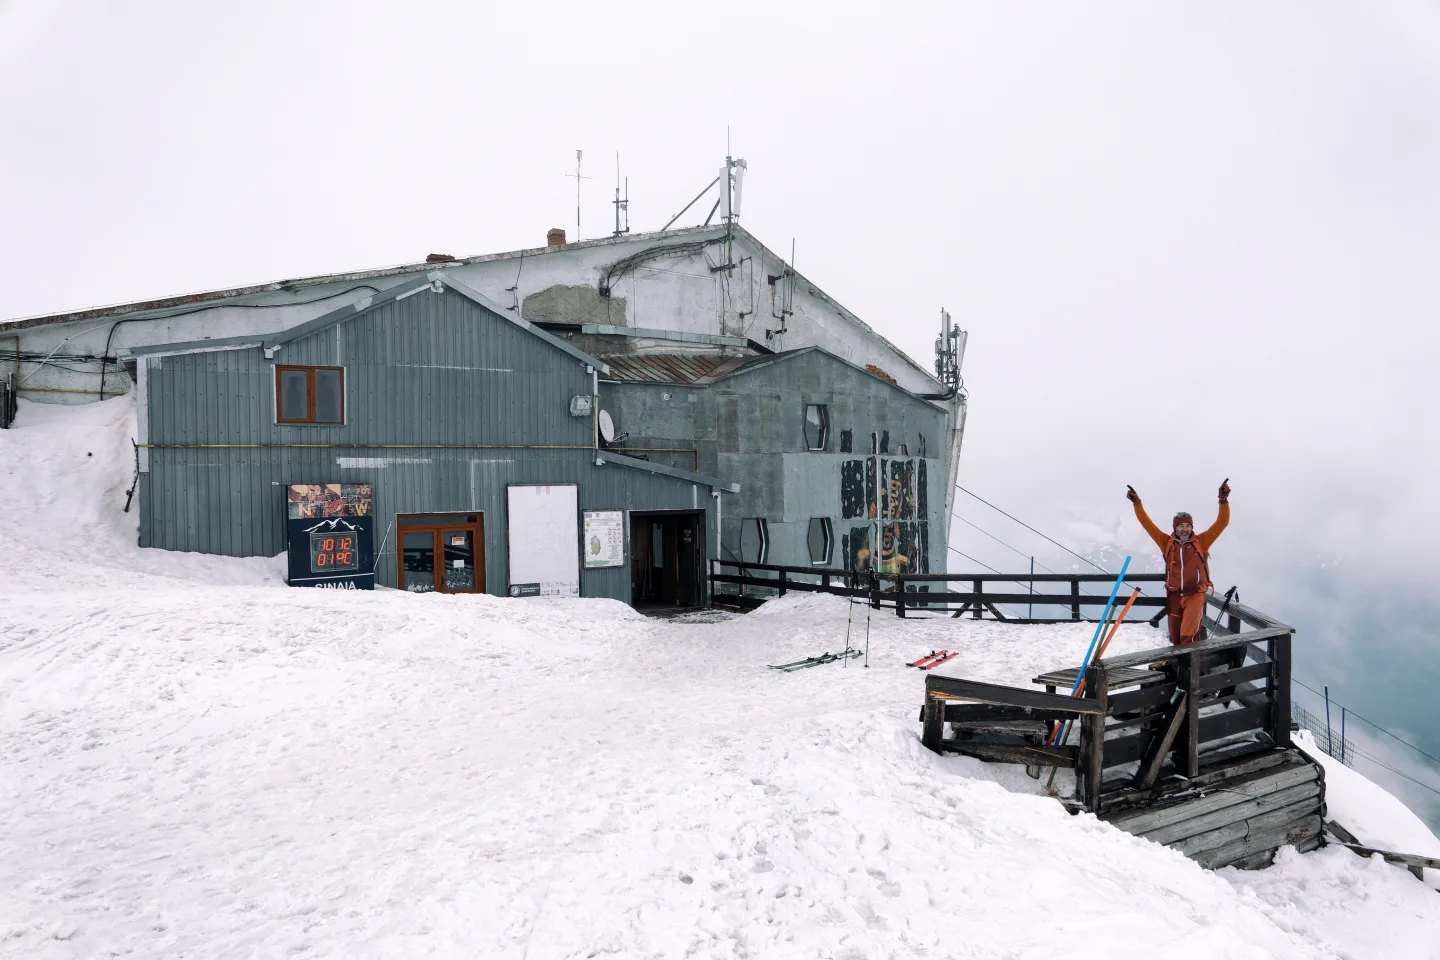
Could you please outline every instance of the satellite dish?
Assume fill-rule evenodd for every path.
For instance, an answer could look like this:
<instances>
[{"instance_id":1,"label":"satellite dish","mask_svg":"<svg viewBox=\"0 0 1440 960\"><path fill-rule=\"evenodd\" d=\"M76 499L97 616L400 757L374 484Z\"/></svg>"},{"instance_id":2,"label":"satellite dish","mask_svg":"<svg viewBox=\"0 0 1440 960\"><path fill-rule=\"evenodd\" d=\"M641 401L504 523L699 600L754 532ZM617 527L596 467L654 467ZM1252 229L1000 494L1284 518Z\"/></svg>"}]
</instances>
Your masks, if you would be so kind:
<instances>
[{"instance_id":1,"label":"satellite dish","mask_svg":"<svg viewBox=\"0 0 1440 960\"><path fill-rule=\"evenodd\" d=\"M611 415L606 411L602 409L599 413L598 418L598 426L601 439L607 444L613 442L615 435L615 428Z\"/></svg>"}]
</instances>

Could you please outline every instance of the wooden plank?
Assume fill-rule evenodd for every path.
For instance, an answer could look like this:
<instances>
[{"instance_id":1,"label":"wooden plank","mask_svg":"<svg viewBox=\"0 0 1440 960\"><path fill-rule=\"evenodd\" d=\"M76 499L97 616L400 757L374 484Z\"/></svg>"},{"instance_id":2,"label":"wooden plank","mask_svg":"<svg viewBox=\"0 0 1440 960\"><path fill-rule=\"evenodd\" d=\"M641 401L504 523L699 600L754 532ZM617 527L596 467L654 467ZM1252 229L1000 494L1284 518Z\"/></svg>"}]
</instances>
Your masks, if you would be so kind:
<instances>
[{"instance_id":1,"label":"wooden plank","mask_svg":"<svg viewBox=\"0 0 1440 960\"><path fill-rule=\"evenodd\" d=\"M1075 619L1074 610L1081 606L1105 606L1109 600L1108 593L998 593L971 590L932 592L925 594L926 601L930 603L946 602L952 603L1025 605L1032 602L1036 606L1068 606L1072 608L1071 620ZM1136 599L1134 607L1163 607L1166 600L1162 597L1142 597ZM912 583L919 578L907 575L906 580ZM761 582L773 585L776 580L765 580ZM727 575L716 575L718 579Z\"/></svg>"},{"instance_id":2,"label":"wooden plank","mask_svg":"<svg viewBox=\"0 0 1440 960\"><path fill-rule=\"evenodd\" d=\"M1082 754L1084 761L1084 797L1091 812L1097 812L1099 808L1104 760L1103 755L1105 739L1106 710L1108 698L1108 672L1103 663L1095 662L1087 669L1086 684L1087 692L1096 702L1102 711L1099 715L1085 717L1083 722L1091 731L1087 748Z\"/></svg>"},{"instance_id":3,"label":"wooden plank","mask_svg":"<svg viewBox=\"0 0 1440 960\"><path fill-rule=\"evenodd\" d=\"M1166 713L1152 711L1147 713L1138 713L1131 715L1126 715L1122 720L1113 720L1106 727L1107 734L1118 737L1121 731L1134 728L1155 726L1166 719Z\"/></svg>"},{"instance_id":4,"label":"wooden plank","mask_svg":"<svg viewBox=\"0 0 1440 960\"><path fill-rule=\"evenodd\" d=\"M1196 817L1256 798L1262 798L1296 786L1314 784L1318 792L1320 782L1317 770L1311 763L1281 765L1254 772L1245 777L1222 781L1212 785L1210 791L1182 799L1128 810L1105 817L1107 821L1129 833L1142 834L1181 820Z\"/></svg>"},{"instance_id":5,"label":"wooden plank","mask_svg":"<svg viewBox=\"0 0 1440 960\"><path fill-rule=\"evenodd\" d=\"M956 739L969 739L978 734L987 735L1000 734L1015 737L1032 739L1036 742L1043 742L1049 731L1049 724L1043 721L1026 719L1027 720L974 720L951 724Z\"/></svg>"},{"instance_id":6,"label":"wooden plank","mask_svg":"<svg viewBox=\"0 0 1440 960\"><path fill-rule=\"evenodd\" d=\"M1117 817L1139 803L1150 809L1155 803L1196 795L1208 788L1238 777L1266 770L1278 770L1284 767L1301 765L1313 768L1318 767L1296 749L1278 750L1268 748L1258 752L1253 751L1231 762L1211 768L1202 768L1201 776L1185 781L1163 781L1152 791L1141 791L1133 788L1129 777L1106 784L1102 817ZM1106 745L1107 764L1115 765L1111 755L1115 741L1108 741Z\"/></svg>"},{"instance_id":7,"label":"wooden plank","mask_svg":"<svg viewBox=\"0 0 1440 960\"><path fill-rule=\"evenodd\" d=\"M1331 840L1336 845L1346 847L1361 856L1368 857L1378 854L1388 862L1414 868L1426 868L1440 870L1440 858L1433 858L1410 854L1404 854L1336 840Z\"/></svg>"},{"instance_id":8,"label":"wooden plank","mask_svg":"<svg viewBox=\"0 0 1440 960\"><path fill-rule=\"evenodd\" d=\"M1191 694L1182 692L1170 711L1168 719L1159 738L1147 748L1136 774L1135 785L1140 789L1148 790L1153 787L1166 757L1170 751L1176 737L1188 714L1188 704Z\"/></svg>"},{"instance_id":9,"label":"wooden plank","mask_svg":"<svg viewBox=\"0 0 1440 960\"><path fill-rule=\"evenodd\" d=\"M1076 766L1077 748L1073 746L1005 744L976 741L944 740L943 751L960 753L988 761L1024 764L1043 764L1049 766L1072 768Z\"/></svg>"},{"instance_id":10,"label":"wooden plank","mask_svg":"<svg viewBox=\"0 0 1440 960\"><path fill-rule=\"evenodd\" d=\"M1248 837L1264 836L1278 830L1282 838L1292 825L1311 817L1316 818L1315 829L1319 829L1319 817L1323 815L1323 800L1318 797L1312 797L1238 821L1167 844L1188 857L1217 849ZM1298 840L1311 834L1307 832Z\"/></svg>"},{"instance_id":11,"label":"wooden plank","mask_svg":"<svg viewBox=\"0 0 1440 960\"><path fill-rule=\"evenodd\" d=\"M1180 684L1185 693L1185 707L1184 740L1179 744L1175 764L1177 771L1183 771L1184 775L1192 778L1199 773L1198 749L1203 735L1199 723L1199 699L1198 686L1201 653L1193 652L1181 662Z\"/></svg>"},{"instance_id":12,"label":"wooden plank","mask_svg":"<svg viewBox=\"0 0 1440 960\"><path fill-rule=\"evenodd\" d=\"M1260 706L1248 707L1238 710L1229 710L1200 718L1198 725L1200 733L1199 742L1209 742L1250 730L1264 730L1269 724L1272 710L1270 704L1261 704ZM1194 772L1198 773L1198 763Z\"/></svg>"},{"instance_id":13,"label":"wooden plank","mask_svg":"<svg viewBox=\"0 0 1440 960\"><path fill-rule=\"evenodd\" d=\"M1141 759L1145 743L1149 740L1145 733L1138 733L1126 736L1108 739L1105 745L1105 762L1109 767L1113 767L1135 762Z\"/></svg>"},{"instance_id":14,"label":"wooden plank","mask_svg":"<svg viewBox=\"0 0 1440 960\"><path fill-rule=\"evenodd\" d=\"M1238 743L1208 752L1202 752L1201 759L1202 776L1212 771L1226 769L1232 765L1245 759L1258 756L1262 758L1277 754L1277 749L1267 738L1261 741Z\"/></svg>"},{"instance_id":15,"label":"wooden plank","mask_svg":"<svg viewBox=\"0 0 1440 960\"><path fill-rule=\"evenodd\" d=\"M1186 819L1159 826L1144 832L1129 831L1158 843L1169 844L1216 829L1230 823L1249 819L1263 813L1312 800L1316 810L1323 800L1321 785L1316 779L1261 796L1245 799L1236 798L1238 802Z\"/></svg>"},{"instance_id":16,"label":"wooden plank","mask_svg":"<svg viewBox=\"0 0 1440 960\"><path fill-rule=\"evenodd\" d=\"M1321 832L1321 815L1312 814L1286 824L1275 826L1262 831L1253 831L1244 837L1232 841L1224 845L1201 852L1193 857L1200 865L1210 869L1217 869L1248 858L1260 852L1291 844L1302 847L1310 843Z\"/></svg>"},{"instance_id":17,"label":"wooden plank","mask_svg":"<svg viewBox=\"0 0 1440 960\"><path fill-rule=\"evenodd\" d=\"M923 708L923 722L922 743L928 748L936 752L940 752L943 738L944 712L944 702L926 697Z\"/></svg>"},{"instance_id":18,"label":"wooden plank","mask_svg":"<svg viewBox=\"0 0 1440 960\"><path fill-rule=\"evenodd\" d=\"M1109 689L1114 690L1146 682L1164 680L1164 675L1150 670L1131 668L1110 669ZM1077 668L1067 668L1048 672L1032 679L1032 683L1043 685L1053 685L1059 687L1073 687L1079 672Z\"/></svg>"},{"instance_id":19,"label":"wooden plank","mask_svg":"<svg viewBox=\"0 0 1440 960\"><path fill-rule=\"evenodd\" d=\"M1084 697L1072 697L1019 688L928 674L926 678L926 693L929 698L952 699L1065 712L1071 716L1103 712L1092 698Z\"/></svg>"},{"instance_id":20,"label":"wooden plank","mask_svg":"<svg viewBox=\"0 0 1440 960\"><path fill-rule=\"evenodd\" d=\"M969 582L1056 583L1094 583L1109 586L1115 582L1114 574L1092 574L1076 573L1053 574L1024 572L1019 574L997 573L920 574L905 574L906 582L921 583ZM1165 573L1128 573L1125 583L1162 583L1165 579ZM741 566L759 569L782 569L778 566L737 561L717 560L719 565L735 567ZM793 566L784 568L796 572L814 572L820 568ZM838 575L848 575L849 571L833 568L829 571Z\"/></svg>"},{"instance_id":21,"label":"wooden plank","mask_svg":"<svg viewBox=\"0 0 1440 960\"><path fill-rule=\"evenodd\" d=\"M1289 636L1290 628L1273 628L1249 632L1235 636L1218 638L1183 647L1171 646L1106 658L1105 663L1111 669L1124 666L1133 667L1157 662L1174 660L1180 657L1197 651L1204 654L1237 646L1243 646L1283 636Z\"/></svg>"},{"instance_id":22,"label":"wooden plank","mask_svg":"<svg viewBox=\"0 0 1440 960\"><path fill-rule=\"evenodd\" d=\"M1057 711L1041 710L1025 707L1004 706L985 703L963 703L942 701L945 705L945 720L953 724L994 721L1023 721L1028 720L1047 721L1058 721L1074 718L1074 713L1070 711Z\"/></svg>"},{"instance_id":23,"label":"wooden plank","mask_svg":"<svg viewBox=\"0 0 1440 960\"><path fill-rule=\"evenodd\" d=\"M1154 683L1137 690L1118 693L1111 695L1109 703L1111 717L1117 716L1137 710L1150 708L1171 702L1177 686L1173 683Z\"/></svg>"},{"instance_id":24,"label":"wooden plank","mask_svg":"<svg viewBox=\"0 0 1440 960\"><path fill-rule=\"evenodd\" d=\"M1201 678L1200 687L1201 691L1214 691L1257 680L1270 678L1272 671L1271 665L1267 663L1262 663L1227 671L1222 673L1208 674Z\"/></svg>"},{"instance_id":25,"label":"wooden plank","mask_svg":"<svg viewBox=\"0 0 1440 960\"><path fill-rule=\"evenodd\" d=\"M1275 672L1273 683L1272 713L1269 732L1277 748L1290 746L1291 694L1291 634L1287 632L1284 636L1275 638L1270 645L1271 656L1274 662Z\"/></svg>"}]
</instances>

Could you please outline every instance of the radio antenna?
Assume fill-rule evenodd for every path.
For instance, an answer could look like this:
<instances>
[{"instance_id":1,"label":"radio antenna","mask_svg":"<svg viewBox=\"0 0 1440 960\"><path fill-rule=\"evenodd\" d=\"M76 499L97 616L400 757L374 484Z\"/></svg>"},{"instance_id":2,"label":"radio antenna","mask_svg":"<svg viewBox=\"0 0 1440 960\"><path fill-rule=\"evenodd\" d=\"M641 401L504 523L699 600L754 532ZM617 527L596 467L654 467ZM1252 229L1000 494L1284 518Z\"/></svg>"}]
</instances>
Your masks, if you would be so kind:
<instances>
[{"instance_id":1,"label":"radio antenna","mask_svg":"<svg viewBox=\"0 0 1440 960\"><path fill-rule=\"evenodd\" d=\"M624 197L621 196L621 179L619 154L617 150L616 157L616 164L617 176L615 192L615 227L613 235L617 237L630 232L628 224L628 176L624 181ZM622 228L622 212L624 216L624 223Z\"/></svg>"},{"instance_id":2,"label":"radio antenna","mask_svg":"<svg viewBox=\"0 0 1440 960\"><path fill-rule=\"evenodd\" d=\"M581 181L584 179L592 179L588 176L582 176L581 171L582 153L582 149L577 149L576 154L577 162L576 171L572 174L567 173L566 177L575 177L577 186L576 228L576 235L575 240L578 242L581 238Z\"/></svg>"}]
</instances>

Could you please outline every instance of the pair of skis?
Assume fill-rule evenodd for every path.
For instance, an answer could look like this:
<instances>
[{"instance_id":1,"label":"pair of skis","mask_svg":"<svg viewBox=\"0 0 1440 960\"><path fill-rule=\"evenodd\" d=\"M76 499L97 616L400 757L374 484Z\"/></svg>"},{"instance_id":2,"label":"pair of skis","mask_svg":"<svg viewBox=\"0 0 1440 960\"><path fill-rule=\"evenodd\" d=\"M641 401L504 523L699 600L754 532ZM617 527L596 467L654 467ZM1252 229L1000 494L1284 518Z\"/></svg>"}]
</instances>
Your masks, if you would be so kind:
<instances>
[{"instance_id":1,"label":"pair of skis","mask_svg":"<svg viewBox=\"0 0 1440 960\"><path fill-rule=\"evenodd\" d=\"M831 653L827 652L819 656L810 657L797 661L780 665L769 665L769 669L775 669L784 672L790 672L829 663L861 657L863 652L857 650L848 650L842 653Z\"/></svg>"},{"instance_id":2,"label":"pair of skis","mask_svg":"<svg viewBox=\"0 0 1440 960\"><path fill-rule=\"evenodd\" d=\"M930 670L958 656L958 651L952 652L945 650L933 651L928 655L906 665L923 670Z\"/></svg>"}]
</instances>

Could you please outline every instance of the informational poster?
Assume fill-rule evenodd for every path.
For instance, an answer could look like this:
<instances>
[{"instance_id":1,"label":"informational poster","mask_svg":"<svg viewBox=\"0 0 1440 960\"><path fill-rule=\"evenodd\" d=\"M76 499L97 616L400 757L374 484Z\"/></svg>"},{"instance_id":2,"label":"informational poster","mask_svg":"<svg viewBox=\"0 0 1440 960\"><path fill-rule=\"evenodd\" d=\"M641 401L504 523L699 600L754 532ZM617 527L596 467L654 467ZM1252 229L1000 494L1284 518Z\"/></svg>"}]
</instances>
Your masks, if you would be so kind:
<instances>
[{"instance_id":1,"label":"informational poster","mask_svg":"<svg viewBox=\"0 0 1440 960\"><path fill-rule=\"evenodd\" d=\"M511 597L539 596L579 597L580 578L578 486L574 484L555 485L507 485L507 503L506 530L508 569L508 591Z\"/></svg>"},{"instance_id":2,"label":"informational poster","mask_svg":"<svg viewBox=\"0 0 1440 960\"><path fill-rule=\"evenodd\" d=\"M333 589L373 589L374 579L373 535L374 529L372 485L367 483L289 484L286 493L286 524L288 547L288 583L293 586Z\"/></svg>"},{"instance_id":3,"label":"informational poster","mask_svg":"<svg viewBox=\"0 0 1440 960\"><path fill-rule=\"evenodd\" d=\"M624 554L625 536L624 512L620 510L584 511L583 518L583 533L584 565L587 569L625 566Z\"/></svg>"}]
</instances>

